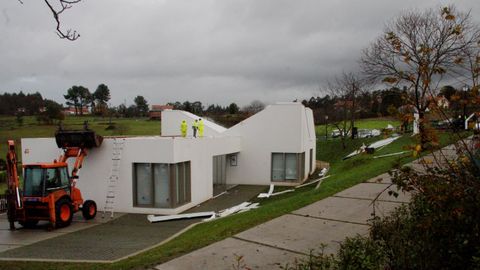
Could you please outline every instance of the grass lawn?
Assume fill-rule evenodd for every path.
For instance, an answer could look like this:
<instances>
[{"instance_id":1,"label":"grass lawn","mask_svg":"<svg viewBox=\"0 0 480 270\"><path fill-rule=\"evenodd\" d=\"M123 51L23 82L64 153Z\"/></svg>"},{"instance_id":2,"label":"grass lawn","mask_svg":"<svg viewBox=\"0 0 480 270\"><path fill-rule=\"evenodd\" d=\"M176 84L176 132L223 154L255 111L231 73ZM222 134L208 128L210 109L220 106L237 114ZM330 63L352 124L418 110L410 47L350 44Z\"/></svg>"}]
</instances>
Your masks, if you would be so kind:
<instances>
[{"instance_id":1,"label":"grass lawn","mask_svg":"<svg viewBox=\"0 0 480 270\"><path fill-rule=\"evenodd\" d=\"M109 125L109 118L86 116L82 117L78 116L67 116L64 122L65 128L78 129L82 129L84 121L88 121L90 129L94 130L99 134L104 136L121 135L160 135L160 122L151 120L147 118L137 118L133 119L127 118L113 118L112 121L115 125L116 129L106 129ZM17 155L21 162L21 149L20 138L53 137L58 125L44 125L37 122L34 116L27 116L23 118L23 124L19 125L16 121L16 118L12 116L0 116L0 158L5 159L7 146L7 140L14 139L16 143ZM6 187L5 183L0 183L0 194L4 193Z\"/></svg>"},{"instance_id":2,"label":"grass lawn","mask_svg":"<svg viewBox=\"0 0 480 270\"><path fill-rule=\"evenodd\" d=\"M373 159L371 155L360 155L344 161L342 157L351 152L364 142L377 141L379 137L352 141L348 141L346 149L342 148L339 140L326 141L318 141L317 148L317 157L331 163L330 178L326 179L319 190L314 190L312 186L303 187L294 192L263 200L260 208L247 212L237 214L210 222L199 224L173 240L163 245L128 259L112 264L92 264L70 263L40 262L2 262L0 268L5 269L132 269L147 268L169 260L228 237L262 223L332 195L347 188L388 171L396 165L407 163L415 159L409 154L378 159ZM408 134L390 144L373 155L387 154L404 150L405 146L414 144L413 140ZM458 140L458 137L454 137L447 133L439 133L442 146Z\"/></svg>"},{"instance_id":3,"label":"grass lawn","mask_svg":"<svg viewBox=\"0 0 480 270\"><path fill-rule=\"evenodd\" d=\"M360 129L377 129L381 130L387 127L388 123L389 124L395 127L400 125L400 121L397 120L392 118L393 119L385 118L373 118L369 119L363 119L357 120L354 125ZM318 125L317 124L316 129L317 136L325 137L325 125ZM333 125L329 124L327 127L327 132L329 137L330 136L332 131L337 129Z\"/></svg>"}]
</instances>

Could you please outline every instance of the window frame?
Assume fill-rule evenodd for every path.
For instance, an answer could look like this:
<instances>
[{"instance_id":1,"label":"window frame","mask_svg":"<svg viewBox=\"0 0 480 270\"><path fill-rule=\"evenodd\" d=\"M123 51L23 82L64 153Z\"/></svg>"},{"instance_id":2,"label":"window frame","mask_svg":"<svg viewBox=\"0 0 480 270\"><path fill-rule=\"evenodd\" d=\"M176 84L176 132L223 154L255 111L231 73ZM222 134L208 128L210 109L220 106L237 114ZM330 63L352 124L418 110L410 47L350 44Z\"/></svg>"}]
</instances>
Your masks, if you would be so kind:
<instances>
[{"instance_id":1,"label":"window frame","mask_svg":"<svg viewBox=\"0 0 480 270\"><path fill-rule=\"evenodd\" d=\"M270 178L271 182L282 183L292 183L301 182L305 177L305 152L298 153L286 152L272 152L270 156L271 161L270 172L271 176ZM283 179L273 179L273 156L279 154L283 156ZM296 156L296 167L297 165L296 179L287 179L287 165L286 167L287 160L286 158L287 154L295 154Z\"/></svg>"},{"instance_id":2,"label":"window frame","mask_svg":"<svg viewBox=\"0 0 480 270\"><path fill-rule=\"evenodd\" d=\"M170 209L176 208L191 202L191 161L183 161L185 162L171 163L159 163L137 162L132 163L132 175L133 207L147 208ZM164 164L168 166L169 191L170 201L168 207L162 207L156 206L157 203L155 199L155 177L154 168L156 164ZM138 204L137 191L137 164L150 164L150 195L152 199L152 204ZM179 195L182 191L182 196L177 197L177 192ZM177 178L177 173L181 178ZM178 197L182 198L178 201Z\"/></svg>"}]
</instances>

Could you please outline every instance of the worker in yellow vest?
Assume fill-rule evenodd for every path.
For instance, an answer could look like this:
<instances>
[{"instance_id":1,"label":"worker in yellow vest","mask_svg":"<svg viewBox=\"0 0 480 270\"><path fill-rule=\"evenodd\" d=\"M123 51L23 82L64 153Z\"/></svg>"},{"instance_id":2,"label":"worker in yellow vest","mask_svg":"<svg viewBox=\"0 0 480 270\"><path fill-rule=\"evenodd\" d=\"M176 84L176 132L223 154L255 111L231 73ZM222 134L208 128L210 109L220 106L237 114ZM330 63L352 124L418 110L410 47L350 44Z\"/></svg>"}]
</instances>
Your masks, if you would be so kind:
<instances>
[{"instance_id":1,"label":"worker in yellow vest","mask_svg":"<svg viewBox=\"0 0 480 270\"><path fill-rule=\"evenodd\" d=\"M198 125L199 137L202 138L204 133L204 124L202 119L200 118L198 122Z\"/></svg>"},{"instance_id":2,"label":"worker in yellow vest","mask_svg":"<svg viewBox=\"0 0 480 270\"><path fill-rule=\"evenodd\" d=\"M184 119L181 124L181 135L182 137L186 137L187 133L187 131L188 127L186 122Z\"/></svg>"},{"instance_id":3,"label":"worker in yellow vest","mask_svg":"<svg viewBox=\"0 0 480 270\"><path fill-rule=\"evenodd\" d=\"M193 133L193 137L195 137L196 139L197 135L198 125L198 120L195 120L192 124Z\"/></svg>"}]
</instances>

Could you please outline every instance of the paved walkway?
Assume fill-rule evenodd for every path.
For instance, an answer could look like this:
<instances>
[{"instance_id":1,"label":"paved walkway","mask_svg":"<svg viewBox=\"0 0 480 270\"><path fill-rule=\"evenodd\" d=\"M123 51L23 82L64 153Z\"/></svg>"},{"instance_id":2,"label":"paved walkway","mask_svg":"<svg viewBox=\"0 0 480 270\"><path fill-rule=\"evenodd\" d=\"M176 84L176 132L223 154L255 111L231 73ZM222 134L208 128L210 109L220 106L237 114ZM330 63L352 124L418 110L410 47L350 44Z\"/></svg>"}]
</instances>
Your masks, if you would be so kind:
<instances>
[{"instance_id":1,"label":"paved walkway","mask_svg":"<svg viewBox=\"0 0 480 270\"><path fill-rule=\"evenodd\" d=\"M382 216L401 204L409 200L408 194L401 194L396 198L388 195L388 187L391 182L388 173L352 187L327 198L282 216L226 239L155 267L160 270L175 269L230 269L236 264L238 256L243 256L242 264L252 269L279 269L279 267L292 262L297 258L301 258L309 254L310 250L318 249L321 243L327 244L325 252L332 253L338 249L340 239L358 234L364 234L368 232L367 220L371 218L374 207L376 214ZM381 191L384 191L376 204L372 206L372 201Z\"/></svg>"},{"instance_id":2,"label":"paved walkway","mask_svg":"<svg viewBox=\"0 0 480 270\"><path fill-rule=\"evenodd\" d=\"M328 244L324 251L331 254L339 248L339 242L349 236L364 235L368 233L367 220L371 219L374 208L376 216L384 216L402 203L408 202L410 198L409 194L400 193L396 198L387 194L389 190L397 190L395 186L391 186L391 177L386 173L354 186L327 198L282 216L226 239L157 266L157 270L184 269L233 269L241 256L241 265L254 269L278 269L295 260L304 258L313 250L318 250L320 243ZM408 164L416 169L424 169L424 165L434 164L437 159L441 164L457 155L454 146L448 146L438 152ZM381 192L376 204L372 206L372 201Z\"/></svg>"},{"instance_id":3,"label":"paved walkway","mask_svg":"<svg viewBox=\"0 0 480 270\"><path fill-rule=\"evenodd\" d=\"M98 217L94 220L86 221L77 213L71 226L51 231L46 231L46 222L34 229L25 229L18 225L18 230L10 231L5 215L0 218L0 260L66 261L91 262L112 262L128 257L163 243L185 230L190 226L201 221L203 218L170 221L153 224L147 221L146 215L134 214L125 214L112 220L108 218L104 219ZM265 191L266 186L256 186L240 185L232 188L224 195L206 202L189 210L194 212L201 211L216 211L231 207L254 197L260 192Z\"/></svg>"},{"instance_id":4,"label":"paved walkway","mask_svg":"<svg viewBox=\"0 0 480 270\"><path fill-rule=\"evenodd\" d=\"M110 219L103 219L97 216L95 219L86 221L82 218L80 214L75 214L71 226L50 231L48 229L49 222L40 221L36 228L29 229L20 227L16 222L16 230L12 232L9 228L9 224L6 213L0 214L0 252L30 245L34 243L46 240L96 226L97 225L110 221ZM116 214L115 218L121 216L121 214Z\"/></svg>"}]
</instances>

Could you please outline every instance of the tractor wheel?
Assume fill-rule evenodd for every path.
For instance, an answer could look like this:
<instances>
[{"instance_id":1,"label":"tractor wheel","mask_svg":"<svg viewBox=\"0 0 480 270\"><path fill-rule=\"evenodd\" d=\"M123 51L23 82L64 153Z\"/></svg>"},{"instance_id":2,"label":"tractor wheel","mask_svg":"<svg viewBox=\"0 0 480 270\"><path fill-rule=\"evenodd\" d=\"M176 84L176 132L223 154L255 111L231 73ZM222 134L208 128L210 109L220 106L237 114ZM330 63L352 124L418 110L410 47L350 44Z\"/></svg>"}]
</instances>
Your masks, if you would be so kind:
<instances>
[{"instance_id":1,"label":"tractor wheel","mask_svg":"<svg viewBox=\"0 0 480 270\"><path fill-rule=\"evenodd\" d=\"M86 200L83 204L82 209L82 213L85 220L89 220L94 218L95 217L97 212L97 208L96 203L92 200Z\"/></svg>"},{"instance_id":2,"label":"tractor wheel","mask_svg":"<svg viewBox=\"0 0 480 270\"><path fill-rule=\"evenodd\" d=\"M39 220L26 220L25 222L19 221L19 224L25 228L33 228L38 224Z\"/></svg>"},{"instance_id":3,"label":"tractor wheel","mask_svg":"<svg viewBox=\"0 0 480 270\"><path fill-rule=\"evenodd\" d=\"M65 227L71 224L71 223L73 216L73 207L70 201L66 198L62 198L56 202L56 224L55 224L57 228Z\"/></svg>"}]
</instances>

